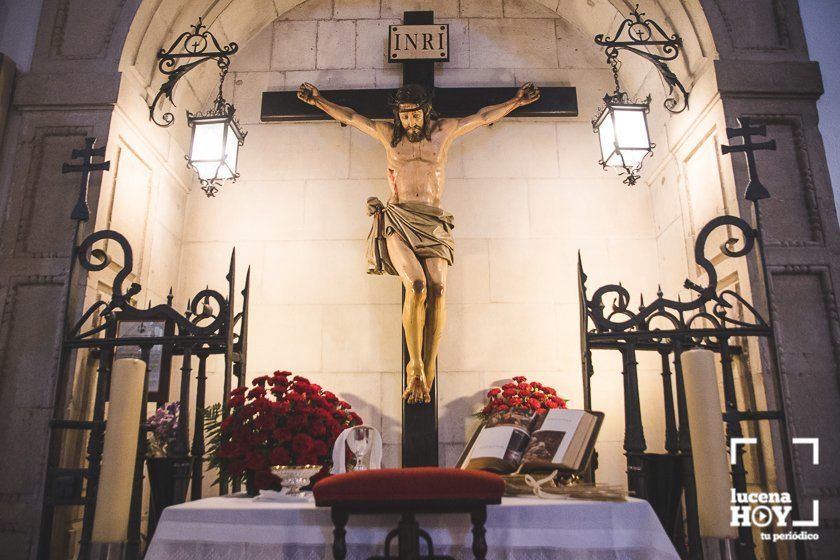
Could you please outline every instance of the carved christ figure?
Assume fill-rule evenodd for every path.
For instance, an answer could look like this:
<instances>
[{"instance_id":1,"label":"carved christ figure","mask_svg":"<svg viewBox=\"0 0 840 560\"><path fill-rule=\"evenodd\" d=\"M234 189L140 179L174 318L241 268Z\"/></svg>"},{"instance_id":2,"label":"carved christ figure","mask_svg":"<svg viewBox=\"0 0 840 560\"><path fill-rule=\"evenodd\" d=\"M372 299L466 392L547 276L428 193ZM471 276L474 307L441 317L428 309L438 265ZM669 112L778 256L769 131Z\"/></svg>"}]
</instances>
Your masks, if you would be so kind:
<instances>
[{"instance_id":1,"label":"carved christ figure","mask_svg":"<svg viewBox=\"0 0 840 560\"><path fill-rule=\"evenodd\" d=\"M409 358L406 368L406 389L403 396L409 403L430 402L429 392L436 377L436 360L446 316L445 297L447 270L454 260L453 216L440 207L445 181L445 169L449 149L455 139L482 126L495 123L518 107L532 103L539 98L539 91L531 82L520 87L515 97L501 104L484 107L475 114L462 118L436 118L429 95L420 85L410 85L400 88L391 101L394 117L393 122L375 122L349 108L337 105L325 99L314 85L305 82L298 90L298 97L303 101L319 108L337 121L354 127L380 141L387 153L387 173L391 195L386 205L374 197L368 198L368 211L374 218L368 242L368 273L399 275L406 292L402 316Z\"/></svg>"}]
</instances>

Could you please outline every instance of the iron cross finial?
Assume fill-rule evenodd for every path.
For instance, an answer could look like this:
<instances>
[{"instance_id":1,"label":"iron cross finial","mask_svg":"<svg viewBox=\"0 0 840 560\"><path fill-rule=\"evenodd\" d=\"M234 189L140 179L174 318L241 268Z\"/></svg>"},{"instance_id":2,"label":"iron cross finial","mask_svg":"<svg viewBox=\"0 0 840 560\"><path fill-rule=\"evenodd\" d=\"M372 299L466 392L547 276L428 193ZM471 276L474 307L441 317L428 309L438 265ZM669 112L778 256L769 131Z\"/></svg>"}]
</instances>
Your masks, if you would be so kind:
<instances>
[{"instance_id":1,"label":"iron cross finial","mask_svg":"<svg viewBox=\"0 0 840 560\"><path fill-rule=\"evenodd\" d=\"M749 182L744 195L745 199L754 202L771 197L770 193L761 183L758 175L754 152L758 150L776 150L776 143L773 139L762 142L752 142L752 136L766 136L766 125L752 126L750 117L738 117L739 128L726 128L727 139L743 138L743 144L734 146L728 145L721 145L721 151L723 155L738 152L744 152L748 163Z\"/></svg>"},{"instance_id":2,"label":"iron cross finial","mask_svg":"<svg viewBox=\"0 0 840 560\"><path fill-rule=\"evenodd\" d=\"M73 164L63 163L62 168L62 174L81 172L81 177L79 191L79 195L75 206L71 214L71 220L88 221L90 214L87 197L88 193L89 181L91 171L105 171L110 169L110 161L106 161L99 163L92 163L93 156L104 157L105 153L105 146L98 148L94 148L96 137L87 137L85 140L85 149L74 149L71 154L71 159L81 159L84 161L80 164Z\"/></svg>"}]
</instances>

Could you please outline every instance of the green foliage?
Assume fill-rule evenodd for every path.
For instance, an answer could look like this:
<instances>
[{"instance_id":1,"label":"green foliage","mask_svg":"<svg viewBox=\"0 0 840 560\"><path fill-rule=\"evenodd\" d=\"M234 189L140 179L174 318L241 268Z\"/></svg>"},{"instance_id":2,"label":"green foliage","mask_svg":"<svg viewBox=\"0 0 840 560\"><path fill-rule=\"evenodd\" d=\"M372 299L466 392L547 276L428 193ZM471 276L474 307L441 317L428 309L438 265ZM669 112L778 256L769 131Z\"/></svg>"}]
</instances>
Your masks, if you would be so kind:
<instances>
[{"instance_id":1,"label":"green foliage","mask_svg":"<svg viewBox=\"0 0 840 560\"><path fill-rule=\"evenodd\" d=\"M205 436L205 441L206 451L205 455L206 471L214 471L218 474L211 485L218 485L220 481L219 474L222 469L221 461L218 456L218 451L222 441L221 425L223 418L223 408L221 403L217 403L201 409ZM230 477L232 481L244 482L244 477L240 476L238 477Z\"/></svg>"}]
</instances>

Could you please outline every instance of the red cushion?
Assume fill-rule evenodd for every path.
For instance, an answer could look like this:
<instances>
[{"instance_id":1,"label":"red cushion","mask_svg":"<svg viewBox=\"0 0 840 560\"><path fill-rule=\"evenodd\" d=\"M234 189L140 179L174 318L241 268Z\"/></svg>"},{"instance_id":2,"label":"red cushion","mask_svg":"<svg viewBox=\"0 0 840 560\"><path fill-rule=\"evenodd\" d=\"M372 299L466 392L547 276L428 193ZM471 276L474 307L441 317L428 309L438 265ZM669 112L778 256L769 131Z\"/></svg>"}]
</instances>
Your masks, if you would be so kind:
<instances>
[{"instance_id":1,"label":"red cushion","mask_svg":"<svg viewBox=\"0 0 840 560\"><path fill-rule=\"evenodd\" d=\"M370 502L386 503L428 501L482 501L488 503L499 503L504 490L504 483L502 478L496 474L480 471L453 468L420 467L400 469L385 469L353 472L326 477L318 482L312 490L317 506L328 506L351 502L357 503Z\"/></svg>"}]
</instances>

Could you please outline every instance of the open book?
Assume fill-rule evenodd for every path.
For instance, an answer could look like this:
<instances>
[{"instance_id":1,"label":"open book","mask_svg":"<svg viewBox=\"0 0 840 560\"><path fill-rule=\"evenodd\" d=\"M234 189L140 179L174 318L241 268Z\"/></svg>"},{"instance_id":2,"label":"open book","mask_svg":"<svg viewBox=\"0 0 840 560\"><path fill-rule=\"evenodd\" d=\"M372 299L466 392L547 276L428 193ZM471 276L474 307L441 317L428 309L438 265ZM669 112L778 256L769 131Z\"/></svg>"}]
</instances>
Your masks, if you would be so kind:
<instances>
[{"instance_id":1,"label":"open book","mask_svg":"<svg viewBox=\"0 0 840 560\"><path fill-rule=\"evenodd\" d=\"M526 409L513 409L492 414L475 433L458 462L459 468L487 470L504 474L516 471L525 472L558 470L576 474L585 468L593 449L604 416L603 412L594 412L581 410L551 409L547 413L538 415Z\"/></svg>"}]
</instances>

